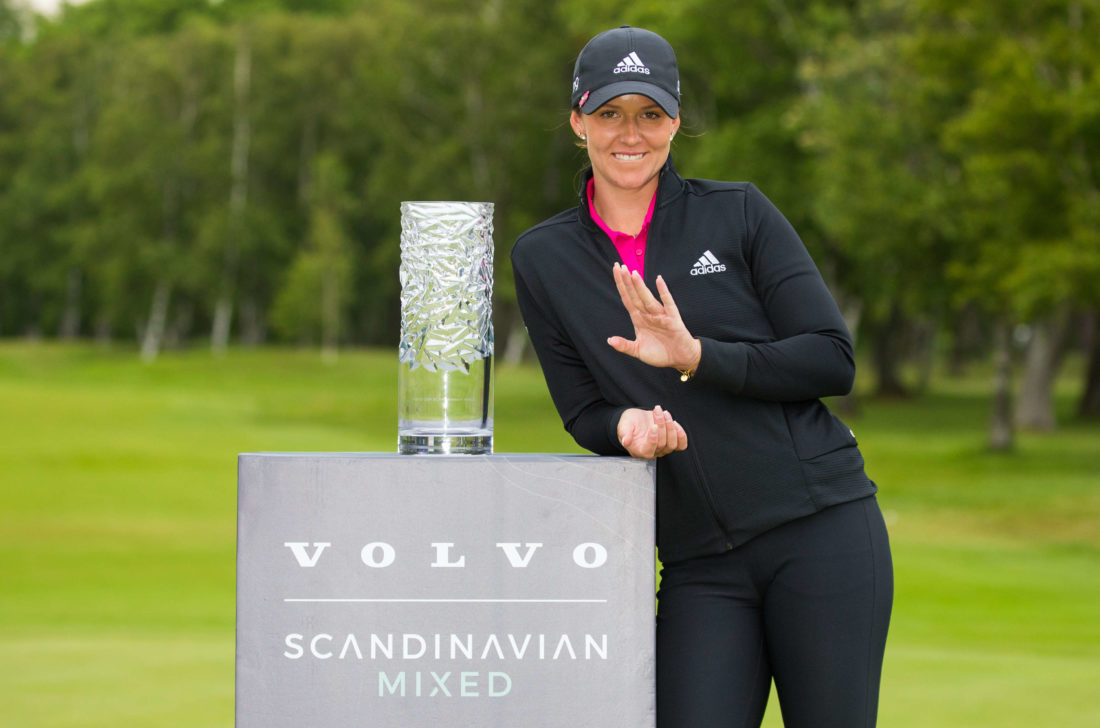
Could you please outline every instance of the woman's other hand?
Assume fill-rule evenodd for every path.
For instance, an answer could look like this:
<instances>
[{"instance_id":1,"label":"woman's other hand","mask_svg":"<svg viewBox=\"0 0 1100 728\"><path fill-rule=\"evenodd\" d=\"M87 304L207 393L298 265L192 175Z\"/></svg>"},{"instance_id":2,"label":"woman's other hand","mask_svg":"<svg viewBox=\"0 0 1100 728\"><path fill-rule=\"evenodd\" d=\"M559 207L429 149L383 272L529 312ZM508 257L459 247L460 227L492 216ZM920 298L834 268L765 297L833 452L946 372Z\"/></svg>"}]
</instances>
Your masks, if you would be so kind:
<instances>
[{"instance_id":1,"label":"woman's other hand","mask_svg":"<svg viewBox=\"0 0 1100 728\"><path fill-rule=\"evenodd\" d=\"M620 442L633 458L652 459L687 448L687 435L683 427L672 418L671 414L664 410L658 405L652 410L633 408L625 410L620 418L617 429Z\"/></svg>"},{"instance_id":2,"label":"woman's other hand","mask_svg":"<svg viewBox=\"0 0 1100 728\"><path fill-rule=\"evenodd\" d=\"M614 279L622 301L630 316L635 332L634 341L620 336L613 336L608 339L608 344L618 351L656 367L671 367L681 370L692 370L696 368L701 356L701 345L686 328L663 277L657 276L656 283L660 300L654 297L638 274L629 272L625 266L616 263L613 268Z\"/></svg>"}]
</instances>

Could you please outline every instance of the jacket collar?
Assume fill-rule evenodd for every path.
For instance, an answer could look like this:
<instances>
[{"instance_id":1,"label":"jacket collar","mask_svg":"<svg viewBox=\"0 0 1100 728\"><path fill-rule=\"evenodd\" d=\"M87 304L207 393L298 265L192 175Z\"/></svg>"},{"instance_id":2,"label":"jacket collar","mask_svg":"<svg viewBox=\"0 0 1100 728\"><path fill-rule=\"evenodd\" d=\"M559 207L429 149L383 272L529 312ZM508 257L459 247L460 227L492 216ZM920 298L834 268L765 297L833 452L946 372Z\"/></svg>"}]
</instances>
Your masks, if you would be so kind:
<instances>
[{"instance_id":1,"label":"jacket collar","mask_svg":"<svg viewBox=\"0 0 1100 728\"><path fill-rule=\"evenodd\" d=\"M684 181L675 170L670 155L659 173L657 196L654 213L656 217L657 210L679 197L683 193ZM593 171L590 165L584 170L580 187L578 213L580 221L585 227L598 230L598 227L592 218L588 207L586 190L589 181L593 176Z\"/></svg>"}]
</instances>

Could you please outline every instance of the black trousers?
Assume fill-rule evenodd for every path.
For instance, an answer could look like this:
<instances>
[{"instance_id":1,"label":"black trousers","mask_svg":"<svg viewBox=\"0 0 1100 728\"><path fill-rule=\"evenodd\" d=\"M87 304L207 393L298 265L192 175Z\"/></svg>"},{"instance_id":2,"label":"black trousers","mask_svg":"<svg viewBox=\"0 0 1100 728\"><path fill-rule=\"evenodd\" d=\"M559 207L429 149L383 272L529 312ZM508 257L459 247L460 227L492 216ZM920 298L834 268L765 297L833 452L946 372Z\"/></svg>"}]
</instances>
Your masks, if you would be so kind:
<instances>
[{"instance_id":1,"label":"black trousers","mask_svg":"<svg viewBox=\"0 0 1100 728\"><path fill-rule=\"evenodd\" d=\"M773 678L786 728L867 728L875 726L881 671L893 595L892 565L887 533L876 499L872 497L832 507L776 528L727 553L663 565L657 616L657 728L756 728L761 724Z\"/></svg>"}]
</instances>

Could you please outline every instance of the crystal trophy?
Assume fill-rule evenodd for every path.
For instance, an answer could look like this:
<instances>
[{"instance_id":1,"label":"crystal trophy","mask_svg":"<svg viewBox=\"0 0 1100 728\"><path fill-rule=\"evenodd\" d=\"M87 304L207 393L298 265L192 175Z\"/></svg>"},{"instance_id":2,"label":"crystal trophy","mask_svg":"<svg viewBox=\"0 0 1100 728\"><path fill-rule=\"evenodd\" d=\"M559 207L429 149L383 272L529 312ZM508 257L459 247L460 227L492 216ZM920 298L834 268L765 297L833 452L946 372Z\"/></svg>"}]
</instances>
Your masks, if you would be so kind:
<instances>
[{"instance_id":1,"label":"crystal trophy","mask_svg":"<svg viewBox=\"0 0 1100 728\"><path fill-rule=\"evenodd\" d=\"M493 278L493 203L472 202L402 202L401 207L401 327L399 353L398 452L405 454L479 454L492 452L493 410L493 333L491 313Z\"/></svg>"}]
</instances>

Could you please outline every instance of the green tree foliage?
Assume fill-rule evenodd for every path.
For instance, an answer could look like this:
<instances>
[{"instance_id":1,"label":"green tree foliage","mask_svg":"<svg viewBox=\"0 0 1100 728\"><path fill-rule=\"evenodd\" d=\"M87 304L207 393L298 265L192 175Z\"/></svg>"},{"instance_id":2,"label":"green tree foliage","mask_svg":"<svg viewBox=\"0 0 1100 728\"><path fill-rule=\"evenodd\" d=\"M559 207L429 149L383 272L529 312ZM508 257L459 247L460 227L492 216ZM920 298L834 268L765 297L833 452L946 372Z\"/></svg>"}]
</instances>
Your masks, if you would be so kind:
<instances>
[{"instance_id":1,"label":"green tree foliage","mask_svg":"<svg viewBox=\"0 0 1100 728\"><path fill-rule=\"evenodd\" d=\"M953 99L940 92L938 75L926 71L928 61L911 32L914 26L909 5L895 0L860 2L834 32L818 33L819 52L809 55L799 71L807 90L793 112L803 148L812 154L809 170L813 192L812 216L821 228L839 288L859 302L862 334L870 340L879 393L904 393L898 367L913 321L933 325L947 312L951 290L940 274L951 249L952 191L958 166L939 151L940 124L953 112Z\"/></svg>"},{"instance_id":2,"label":"green tree foliage","mask_svg":"<svg viewBox=\"0 0 1100 728\"><path fill-rule=\"evenodd\" d=\"M572 47L545 44L543 34L557 26L555 6L526 0L489 2L480 7L447 0L309 3L250 0L146 2L95 1L68 9L54 22L41 21L31 41L3 56L0 153L12 173L0 186L0 238L6 242L0 260L0 332L55 335L66 319L71 330L108 337L136 336L149 358L163 345L217 329L229 311L235 335L249 341L263 341L281 288L300 280L320 230L341 231L348 258L344 323L338 328L342 340L389 344L396 339L399 202L404 199L484 199L496 202L497 237L503 246L527 226L569 204L568 182L558 159L570 149L562 125L560 86L567 86ZM335 162L345 182L343 204L317 208L315 175ZM507 270L497 274L501 310L507 318L512 294ZM297 340L298 328L279 325L274 334Z\"/></svg>"},{"instance_id":3,"label":"green tree foliage","mask_svg":"<svg viewBox=\"0 0 1100 728\"><path fill-rule=\"evenodd\" d=\"M1096 131L1100 122L1100 108L1095 99L1100 83L1100 57L1092 40L1100 29L1100 16L1091 2L1086 13L1083 2L1048 2L1032 3L986 3L965 13L944 11L953 22L957 42L972 48L975 80L966 109L951 121L945 132L945 146L963 161L966 237L977 242L960 255L952 272L966 287L963 293L1026 321L1071 300L1096 302L1100 265L1098 193Z\"/></svg>"},{"instance_id":4,"label":"green tree foliage","mask_svg":"<svg viewBox=\"0 0 1100 728\"><path fill-rule=\"evenodd\" d=\"M7 43L20 39L23 33L24 19L19 9L9 0L0 0L0 44Z\"/></svg>"},{"instance_id":5,"label":"green tree foliage","mask_svg":"<svg viewBox=\"0 0 1100 728\"><path fill-rule=\"evenodd\" d=\"M1100 268L1098 152L1095 141L1100 109L1094 100L1099 82L1100 56L1091 40L1100 28L1100 10L1095 3L1049 0L1035 3L971 3L964 7L929 2L924 12L943 27L942 38L949 55L968 58L970 83L966 107L944 125L943 148L961 162L959 232L966 245L958 245L948 270L962 297L979 302L998 317L999 325L1006 328L1018 321L1028 325L1027 368L1016 417L1022 425L1047 429L1054 425L1052 388L1069 311L1075 306L1096 308Z\"/></svg>"},{"instance_id":6,"label":"green tree foliage","mask_svg":"<svg viewBox=\"0 0 1100 728\"><path fill-rule=\"evenodd\" d=\"M987 337L993 320L1031 325L1036 342L1056 341L1073 311L1100 309L1100 208L1096 176L1100 115L1095 37L1100 11L1092 0L995 3L991 0L772 0L590 3L565 0L90 0L49 20L24 16L0 1L0 333L135 339L149 358L162 346L207 339L219 351L230 341L394 344L398 319L399 202L408 199L484 199L495 203L497 336L522 342L505 251L521 230L573 203L584 158L566 124L572 64L578 50L595 32L625 23L654 28L678 48L686 122L672 153L681 172L690 176L752 180L777 203L802 234L848 315L860 346L873 354L883 392L899 387L914 332L950 327L960 310L980 311Z\"/></svg>"},{"instance_id":7,"label":"green tree foliage","mask_svg":"<svg viewBox=\"0 0 1100 728\"><path fill-rule=\"evenodd\" d=\"M92 45L77 35L57 35L27 48L8 47L0 51L4 70L0 74L0 118L0 155L5 173L0 184L0 226L4 240L0 262L0 283L4 289L4 303L0 305L0 331L54 332L62 320L62 309L73 294L67 289L80 279L80 269L87 229L83 224L89 211L80 189L79 173L87 157L94 105L95 58Z\"/></svg>"}]
</instances>

